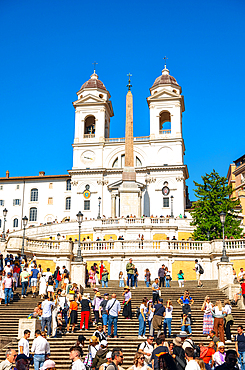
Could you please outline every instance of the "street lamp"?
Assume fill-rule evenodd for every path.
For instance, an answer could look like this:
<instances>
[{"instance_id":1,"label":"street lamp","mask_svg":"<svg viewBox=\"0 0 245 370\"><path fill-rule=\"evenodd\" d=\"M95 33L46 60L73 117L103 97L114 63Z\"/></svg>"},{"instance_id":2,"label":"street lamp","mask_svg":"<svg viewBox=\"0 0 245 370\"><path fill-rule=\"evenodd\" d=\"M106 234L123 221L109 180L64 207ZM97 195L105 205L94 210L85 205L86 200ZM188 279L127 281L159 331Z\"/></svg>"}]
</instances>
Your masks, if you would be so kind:
<instances>
[{"instance_id":1,"label":"street lamp","mask_svg":"<svg viewBox=\"0 0 245 370\"><path fill-rule=\"evenodd\" d=\"M81 244L80 240L81 228L81 224L83 220L83 214L79 211L77 215L76 215L78 223L79 229L79 237L78 244L77 257L75 259L76 262L82 262L83 260L83 259L81 255Z\"/></svg>"},{"instance_id":2,"label":"street lamp","mask_svg":"<svg viewBox=\"0 0 245 370\"><path fill-rule=\"evenodd\" d=\"M209 242L210 239L210 231L207 231L207 236Z\"/></svg>"},{"instance_id":3,"label":"street lamp","mask_svg":"<svg viewBox=\"0 0 245 370\"><path fill-rule=\"evenodd\" d=\"M21 257L24 258L24 245L25 233L25 229L27 225L28 221L28 219L26 216L22 218L23 224L23 235L22 246L21 253Z\"/></svg>"},{"instance_id":4,"label":"street lamp","mask_svg":"<svg viewBox=\"0 0 245 370\"><path fill-rule=\"evenodd\" d=\"M97 219L100 219L101 218L100 213L101 197L99 197L98 200L99 201L98 206L98 214Z\"/></svg>"},{"instance_id":5,"label":"street lamp","mask_svg":"<svg viewBox=\"0 0 245 370\"><path fill-rule=\"evenodd\" d=\"M226 251L224 237L224 229L226 214L224 211L221 211L220 216L220 220L222 225L223 231L223 248L222 253L221 262L229 262L229 258L226 254Z\"/></svg>"},{"instance_id":6,"label":"street lamp","mask_svg":"<svg viewBox=\"0 0 245 370\"><path fill-rule=\"evenodd\" d=\"M171 198L171 218L173 218L174 217L173 212L173 197L174 199L173 195L169 198Z\"/></svg>"},{"instance_id":7,"label":"street lamp","mask_svg":"<svg viewBox=\"0 0 245 370\"><path fill-rule=\"evenodd\" d=\"M4 219L3 228L2 240L6 240L5 229L6 218L8 211L6 208L3 210L3 215Z\"/></svg>"},{"instance_id":8,"label":"street lamp","mask_svg":"<svg viewBox=\"0 0 245 370\"><path fill-rule=\"evenodd\" d=\"M57 240L60 240L61 234L59 232L57 235Z\"/></svg>"}]
</instances>

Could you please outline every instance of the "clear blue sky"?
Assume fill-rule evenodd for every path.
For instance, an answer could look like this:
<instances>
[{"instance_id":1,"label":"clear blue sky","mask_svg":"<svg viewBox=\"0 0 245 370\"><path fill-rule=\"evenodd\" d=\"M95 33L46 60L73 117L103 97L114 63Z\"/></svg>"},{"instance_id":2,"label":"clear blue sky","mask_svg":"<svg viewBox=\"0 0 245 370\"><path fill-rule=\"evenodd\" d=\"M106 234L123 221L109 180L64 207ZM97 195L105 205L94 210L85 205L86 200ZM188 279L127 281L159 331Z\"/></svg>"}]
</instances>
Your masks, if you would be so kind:
<instances>
[{"instance_id":1,"label":"clear blue sky","mask_svg":"<svg viewBox=\"0 0 245 370\"><path fill-rule=\"evenodd\" d=\"M183 118L183 130L186 149L185 162L188 166L190 177L187 183L193 200L193 180L200 181L201 176L214 169L226 177L229 164L245 153L244 137L245 131L244 115L245 45L244 29L245 5L244 0L168 1L121 1L28 0L1 0L0 5L0 35L1 39L0 56L1 89L0 97L1 145L1 159L0 176L5 176L6 169L10 171L10 176L35 175L42 170L49 174L65 174L72 166L72 146L74 131L74 110L72 103L76 98L76 93L93 72L92 61L98 61L97 73L110 92L115 115L111 122L111 138L124 136L126 86L128 72L132 73L134 104L134 136L149 135L149 114L146 99L149 94L149 89L163 68L163 56L168 56L167 67L182 87L186 108Z\"/></svg>"}]
</instances>

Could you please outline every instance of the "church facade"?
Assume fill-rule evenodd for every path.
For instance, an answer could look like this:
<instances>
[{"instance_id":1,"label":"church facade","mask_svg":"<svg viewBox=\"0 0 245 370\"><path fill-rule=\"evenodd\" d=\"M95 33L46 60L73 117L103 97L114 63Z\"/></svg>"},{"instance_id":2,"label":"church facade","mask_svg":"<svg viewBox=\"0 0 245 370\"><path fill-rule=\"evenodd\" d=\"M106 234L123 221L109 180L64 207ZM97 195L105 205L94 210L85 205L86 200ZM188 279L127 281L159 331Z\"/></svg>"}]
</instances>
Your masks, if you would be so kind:
<instances>
[{"instance_id":1,"label":"church facade","mask_svg":"<svg viewBox=\"0 0 245 370\"><path fill-rule=\"evenodd\" d=\"M10 177L8 170L5 177L0 179L0 231L4 226L4 220L1 210L7 209L8 213L6 217L5 230L16 230L22 227L22 217L28 216L28 225L37 226L41 224L59 222L66 220L76 220L76 214L81 210L85 219L107 218L118 218L127 216L122 210L122 198L120 187L125 166L125 138L110 138L110 119L114 115L110 93L94 71L90 79L82 85L81 89L77 93L77 100L73 103L75 110L75 135L73 145L73 165L66 175L55 176L46 176L44 172L40 172L38 177ZM147 100L150 113L150 136L132 137L133 146L132 155L138 195L137 211L127 215L136 217L149 216L160 217L184 215L188 200L188 192L186 184L188 177L188 169L184 162L185 147L182 132L182 115L185 109L181 86L177 82L175 78L170 75L166 65L161 75L157 77L150 90L150 94Z\"/></svg>"}]
</instances>

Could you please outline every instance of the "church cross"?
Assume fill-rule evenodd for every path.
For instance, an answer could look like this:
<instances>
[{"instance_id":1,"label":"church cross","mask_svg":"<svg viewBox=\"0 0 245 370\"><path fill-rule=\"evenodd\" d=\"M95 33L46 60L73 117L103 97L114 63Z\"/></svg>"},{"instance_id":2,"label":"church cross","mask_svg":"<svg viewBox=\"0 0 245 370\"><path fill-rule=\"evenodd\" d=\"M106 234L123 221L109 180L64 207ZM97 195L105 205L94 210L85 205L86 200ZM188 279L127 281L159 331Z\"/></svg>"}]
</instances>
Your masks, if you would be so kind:
<instances>
[{"instance_id":1,"label":"church cross","mask_svg":"<svg viewBox=\"0 0 245 370\"><path fill-rule=\"evenodd\" d=\"M169 59L165 56L163 59L165 60L165 70L166 68L166 60Z\"/></svg>"},{"instance_id":2,"label":"church cross","mask_svg":"<svg viewBox=\"0 0 245 370\"><path fill-rule=\"evenodd\" d=\"M128 86L128 91L130 91L132 86L131 84L131 80L130 77L133 75L129 73L127 75L129 78L128 79L128 83L127 88Z\"/></svg>"},{"instance_id":3,"label":"church cross","mask_svg":"<svg viewBox=\"0 0 245 370\"><path fill-rule=\"evenodd\" d=\"M96 66L98 63L94 61L92 64L94 65L94 73L96 73L95 68L96 70Z\"/></svg>"}]
</instances>

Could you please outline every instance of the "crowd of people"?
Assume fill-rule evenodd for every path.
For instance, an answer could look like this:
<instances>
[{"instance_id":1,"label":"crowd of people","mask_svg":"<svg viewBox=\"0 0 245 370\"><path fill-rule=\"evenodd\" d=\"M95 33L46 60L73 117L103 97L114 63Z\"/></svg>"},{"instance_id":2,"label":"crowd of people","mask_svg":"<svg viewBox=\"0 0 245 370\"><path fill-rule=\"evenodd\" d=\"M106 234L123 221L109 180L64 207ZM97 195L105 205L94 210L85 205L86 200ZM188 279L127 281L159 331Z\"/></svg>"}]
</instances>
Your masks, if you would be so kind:
<instances>
[{"instance_id":1,"label":"crowd of people","mask_svg":"<svg viewBox=\"0 0 245 370\"><path fill-rule=\"evenodd\" d=\"M58 267L52 273L48 267L45 272L37 263L35 255L29 260L20 256L7 255L4 261L0 279L0 298L5 300L6 306L12 301L14 289L21 285L21 298L26 299L28 286L32 297L40 295L40 301L28 317L41 320L41 330L36 330L33 345L29 347L30 330L25 330L18 344L18 353L10 348L6 353L6 360L0 364L0 370L10 370L14 367L18 370L26 370L32 362L35 370L55 369L55 364L51 357L48 338L65 336L69 332L82 331L87 332L89 327L94 329L93 334L89 339L89 344L86 356L83 355L86 338L81 334L70 350L70 357L73 370L117 370L121 370L123 363L123 348L110 348L110 338L118 338L118 319L120 314L127 320L131 320L135 313L139 323L138 332L138 338L144 340L138 347L130 370L163 369L191 370L234 369L238 359L240 370L245 370L245 338L242 325L238 325L236 337L232 338L231 334L231 327L233 323L232 306L227 298L223 304L218 299L214 304L207 295L200 309L203 313L203 333L210 341L206 347L201 343L194 343L192 333L192 325L195 320L192 315L192 307L194 300L186 289L177 301L181 308L182 313L179 319L180 331L178 335L173 338L172 331L172 324L174 307L171 299L167 299L165 305L161 296L161 287L170 287L171 273L167 267L163 265L158 271L158 276L151 285L151 274L149 269L145 269L145 281L147 288L151 286L152 298L143 297L142 302L136 312L132 311L132 294L131 290L137 287L137 270L131 257L126 266L126 274L121 270L119 274L119 287L124 289L120 292L123 300L122 305L114 292L111 296L105 290L102 294L96 285L101 281L101 288L106 288L108 284L108 271L102 260L99 265L95 263L87 270L88 278L87 282L93 290L92 297L75 283L71 282L70 274L66 266ZM202 267L196 259L194 269L196 273L197 287L203 286L200 280ZM178 274L179 287L184 287L184 274L181 269ZM225 351L225 345L234 339L236 349ZM239 277L241 284L243 283L243 270ZM81 309L80 323L77 308ZM149 335L145 336L148 323Z\"/></svg>"}]
</instances>

